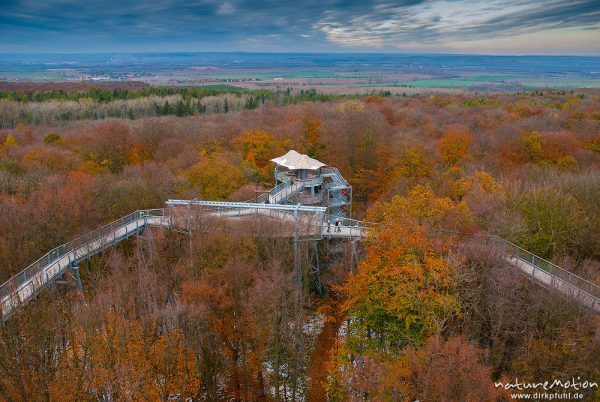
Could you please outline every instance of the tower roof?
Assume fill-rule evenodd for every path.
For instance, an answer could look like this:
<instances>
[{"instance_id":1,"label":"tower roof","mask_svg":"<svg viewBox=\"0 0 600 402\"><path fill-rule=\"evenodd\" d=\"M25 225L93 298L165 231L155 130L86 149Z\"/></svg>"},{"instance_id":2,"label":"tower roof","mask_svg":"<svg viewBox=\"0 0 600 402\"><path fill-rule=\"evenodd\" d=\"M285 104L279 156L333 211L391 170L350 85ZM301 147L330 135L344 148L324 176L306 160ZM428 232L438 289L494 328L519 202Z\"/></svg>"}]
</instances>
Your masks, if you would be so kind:
<instances>
[{"instance_id":1,"label":"tower roof","mask_svg":"<svg viewBox=\"0 0 600 402\"><path fill-rule=\"evenodd\" d=\"M291 170L305 169L310 170L316 170L327 165L304 154L301 154L294 150L290 150L284 155L270 160L278 165L286 167Z\"/></svg>"}]
</instances>

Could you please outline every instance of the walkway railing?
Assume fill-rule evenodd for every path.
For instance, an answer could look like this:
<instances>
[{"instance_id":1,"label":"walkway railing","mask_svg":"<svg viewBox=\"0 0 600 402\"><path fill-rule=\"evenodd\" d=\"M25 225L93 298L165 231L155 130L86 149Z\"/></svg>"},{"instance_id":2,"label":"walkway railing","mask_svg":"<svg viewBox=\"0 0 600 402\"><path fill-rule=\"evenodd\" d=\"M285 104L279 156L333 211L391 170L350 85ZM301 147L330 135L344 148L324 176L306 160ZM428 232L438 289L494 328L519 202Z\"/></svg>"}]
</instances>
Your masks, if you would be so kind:
<instances>
[{"instance_id":1,"label":"walkway railing","mask_svg":"<svg viewBox=\"0 0 600 402\"><path fill-rule=\"evenodd\" d=\"M0 286L0 315L4 321L15 308L37 295L42 289L80 261L89 258L95 254L138 232L148 225L164 226L162 221L157 221L157 218L163 217L163 209L156 209L152 210L139 210L66 243L51 250L39 259L8 280Z\"/></svg>"},{"instance_id":2,"label":"walkway railing","mask_svg":"<svg viewBox=\"0 0 600 402\"><path fill-rule=\"evenodd\" d=\"M326 210L326 207L298 205L284 204L267 204L244 202L224 202L200 200L187 200L169 199L166 203L167 206L191 206L210 207L212 211L226 211L235 210L239 211L246 210L273 210L293 213L297 211L302 212L315 212L323 214Z\"/></svg>"},{"instance_id":3,"label":"walkway railing","mask_svg":"<svg viewBox=\"0 0 600 402\"><path fill-rule=\"evenodd\" d=\"M291 179L286 180L288 181L283 182L269 190L269 195L273 196L287 188L291 186L293 182L293 180Z\"/></svg>"},{"instance_id":4,"label":"walkway railing","mask_svg":"<svg viewBox=\"0 0 600 402\"><path fill-rule=\"evenodd\" d=\"M303 188L303 182L299 181L289 180L289 181L282 183L271 190L269 197L269 203L274 204L279 203L288 199L289 197Z\"/></svg>"},{"instance_id":5,"label":"walkway railing","mask_svg":"<svg viewBox=\"0 0 600 402\"><path fill-rule=\"evenodd\" d=\"M50 251L32 264L0 286L0 312L2 321L6 320L17 308L39 293L45 287L78 263L127 238L148 226L172 227L178 224L173 216L166 216L163 209L137 211L58 247ZM223 217L237 217L244 218L250 216L262 217L271 216L280 218L284 216L290 217L290 222L311 226L314 230L314 239L330 238L359 239L364 237L376 224L345 218L340 218L339 230L335 227L336 216L325 215L326 208L301 205L292 205L253 203L236 203L193 200L168 200L167 207L190 206L203 207L207 213ZM488 236L487 239L497 245L505 259L542 285L551 287L589 307L600 313L600 287L516 245L496 236Z\"/></svg>"},{"instance_id":6,"label":"walkway railing","mask_svg":"<svg viewBox=\"0 0 600 402\"><path fill-rule=\"evenodd\" d=\"M283 172L279 172L276 177L279 181L284 182L288 182L291 178L297 181L299 180L303 182L304 186L308 187L309 186L315 186L321 184L323 180L321 174L308 174L306 177L300 178L293 174L288 171Z\"/></svg>"},{"instance_id":7,"label":"walkway railing","mask_svg":"<svg viewBox=\"0 0 600 402\"><path fill-rule=\"evenodd\" d=\"M196 230L212 232L217 228L222 228L241 230L247 235L258 236L287 237L294 237L298 236L304 240L321 240L326 207L297 204L278 204L226 202L220 202L197 200L169 200L165 203L169 208L169 214L173 216L174 226L182 227L187 226L189 231ZM224 225L213 220L215 218L231 220L231 225Z\"/></svg>"},{"instance_id":8,"label":"walkway railing","mask_svg":"<svg viewBox=\"0 0 600 402\"><path fill-rule=\"evenodd\" d=\"M323 237L331 239L336 238L362 239L368 234L369 230L376 226L378 224L346 218L339 218L332 216L326 216L323 228ZM337 218L340 224L336 229L335 223ZM329 222L329 225L326 223Z\"/></svg>"},{"instance_id":9,"label":"walkway railing","mask_svg":"<svg viewBox=\"0 0 600 402\"><path fill-rule=\"evenodd\" d=\"M533 269L531 275L533 280L540 281L536 276L535 269L539 270L564 283L570 285L571 289L585 292L594 299L592 306L593 307L597 304L596 308L600 309L600 286L558 266L557 265L522 248L502 238L490 234L487 238L494 242L508 257L513 257L530 265ZM558 287L555 283L551 287ZM575 297L577 295L569 295Z\"/></svg>"}]
</instances>

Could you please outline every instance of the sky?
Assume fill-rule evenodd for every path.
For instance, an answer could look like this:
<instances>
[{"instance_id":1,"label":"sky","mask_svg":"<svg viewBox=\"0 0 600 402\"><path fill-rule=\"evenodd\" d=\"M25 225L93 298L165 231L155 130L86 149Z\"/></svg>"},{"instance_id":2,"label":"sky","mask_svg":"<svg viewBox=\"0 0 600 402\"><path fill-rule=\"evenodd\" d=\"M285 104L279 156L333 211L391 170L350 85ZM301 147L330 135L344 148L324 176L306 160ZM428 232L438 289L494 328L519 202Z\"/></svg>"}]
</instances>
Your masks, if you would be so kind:
<instances>
[{"instance_id":1,"label":"sky","mask_svg":"<svg viewBox=\"0 0 600 402\"><path fill-rule=\"evenodd\" d=\"M465 0L446 1L430 0L310 0L304 1L244 0L0 0L0 53L83 53L106 52L205 51L288 52L375 52L513 54L539 54L600 55L600 0L551 0L487 1Z\"/></svg>"}]
</instances>

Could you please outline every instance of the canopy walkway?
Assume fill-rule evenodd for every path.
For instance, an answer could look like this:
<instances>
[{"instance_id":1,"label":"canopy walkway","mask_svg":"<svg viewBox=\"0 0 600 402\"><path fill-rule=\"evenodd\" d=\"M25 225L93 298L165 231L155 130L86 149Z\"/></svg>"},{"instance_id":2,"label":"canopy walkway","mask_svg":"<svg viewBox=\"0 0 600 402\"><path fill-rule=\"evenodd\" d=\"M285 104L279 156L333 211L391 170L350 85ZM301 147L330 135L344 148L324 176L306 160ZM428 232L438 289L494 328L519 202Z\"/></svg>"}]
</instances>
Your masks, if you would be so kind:
<instances>
[{"instance_id":1,"label":"canopy walkway","mask_svg":"<svg viewBox=\"0 0 600 402\"><path fill-rule=\"evenodd\" d=\"M522 275L526 276L533 282L544 287L555 291L569 300L574 301L587 308L596 314L600 314L600 286L582 278L508 241L497 236L488 235L487 240L497 249L504 260L510 265L518 269Z\"/></svg>"},{"instance_id":2,"label":"canopy walkway","mask_svg":"<svg viewBox=\"0 0 600 402\"><path fill-rule=\"evenodd\" d=\"M212 222L219 219L246 225L250 222L273 222L279 236L316 240L329 239L359 240L367 235L370 225L351 219L340 219L341 226L327 225L328 216L325 207L255 203L238 203L189 200L168 200L166 209L140 210L58 247L51 251L0 286L1 321L8 319L16 310L38 294L43 289L65 274L68 270L77 268L77 264L149 227L157 227L192 231L192 217L206 220L211 231L219 230ZM521 248L498 237L488 236L488 241L499 250L505 261L534 282L553 290L600 315L600 287L561 268ZM282 189L273 195L281 194Z\"/></svg>"},{"instance_id":3,"label":"canopy walkway","mask_svg":"<svg viewBox=\"0 0 600 402\"><path fill-rule=\"evenodd\" d=\"M2 321L6 320L18 307L24 304L37 295L43 288L52 283L70 269L76 267L79 262L87 259L150 226L163 227L170 227L169 217L164 216L162 208L157 210L140 210L62 245L50 251L16 275L11 278L0 286L0 300Z\"/></svg>"},{"instance_id":4,"label":"canopy walkway","mask_svg":"<svg viewBox=\"0 0 600 402\"><path fill-rule=\"evenodd\" d=\"M317 207L271 204L218 202L190 200L168 200L166 209L139 210L76 239L55 248L14 276L0 286L0 304L2 321L6 320L18 307L26 303L43 289L72 269L76 268L77 264L149 227L188 229L191 213L189 207L193 207L194 214L200 211L206 218L236 220L244 222L270 219L281 228L279 235L287 237L298 237L304 239L359 239L365 236L368 229L362 222L346 219L337 230L333 224L327 233L325 207Z\"/></svg>"}]
</instances>

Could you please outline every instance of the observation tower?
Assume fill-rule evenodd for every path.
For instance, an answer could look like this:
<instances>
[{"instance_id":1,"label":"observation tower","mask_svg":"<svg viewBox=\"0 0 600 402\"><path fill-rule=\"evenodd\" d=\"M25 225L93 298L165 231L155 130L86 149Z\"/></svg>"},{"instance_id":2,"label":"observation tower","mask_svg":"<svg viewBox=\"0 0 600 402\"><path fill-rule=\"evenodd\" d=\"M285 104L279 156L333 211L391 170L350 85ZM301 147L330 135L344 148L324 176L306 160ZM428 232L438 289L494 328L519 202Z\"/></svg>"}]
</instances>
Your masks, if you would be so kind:
<instances>
[{"instance_id":1,"label":"observation tower","mask_svg":"<svg viewBox=\"0 0 600 402\"><path fill-rule=\"evenodd\" d=\"M276 164L274 170L275 186L268 194L268 203L285 204L300 204L310 206L323 206L327 208L327 214L330 218L351 218L352 194L352 188L335 167L331 167L307 155L298 153L294 150L290 150L286 154L270 160ZM266 203L266 196L262 200Z\"/></svg>"}]
</instances>

